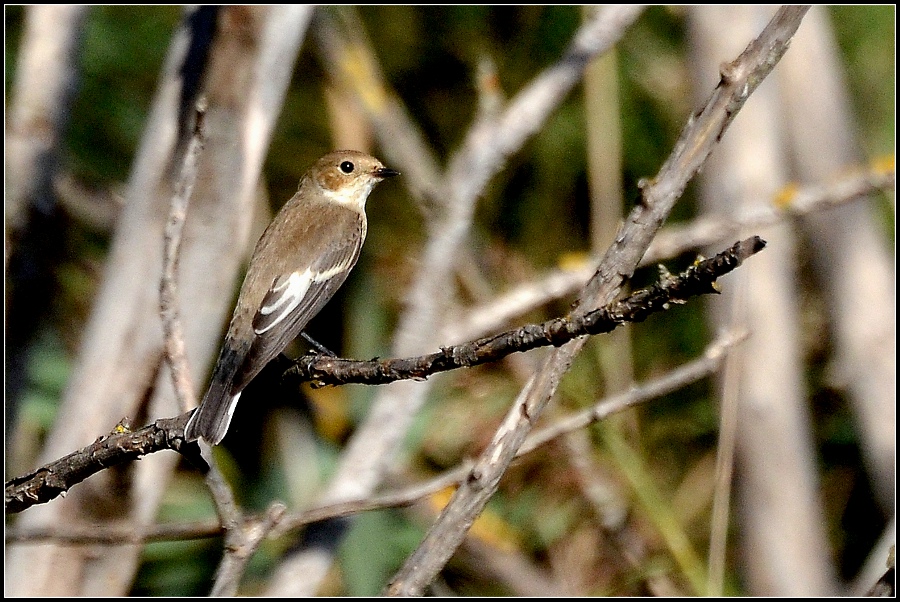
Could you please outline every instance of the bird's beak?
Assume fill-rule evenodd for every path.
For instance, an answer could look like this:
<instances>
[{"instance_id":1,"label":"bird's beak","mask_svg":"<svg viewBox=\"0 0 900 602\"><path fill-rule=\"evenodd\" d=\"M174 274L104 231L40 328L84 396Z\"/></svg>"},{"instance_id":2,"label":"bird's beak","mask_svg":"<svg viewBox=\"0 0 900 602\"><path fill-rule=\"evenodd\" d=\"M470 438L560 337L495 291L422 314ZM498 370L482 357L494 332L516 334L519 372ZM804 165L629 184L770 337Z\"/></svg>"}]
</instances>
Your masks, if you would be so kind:
<instances>
[{"instance_id":1,"label":"bird's beak","mask_svg":"<svg viewBox=\"0 0 900 602\"><path fill-rule=\"evenodd\" d=\"M379 179L383 179L400 175L400 172L389 168L381 167L373 171L373 176Z\"/></svg>"}]
</instances>

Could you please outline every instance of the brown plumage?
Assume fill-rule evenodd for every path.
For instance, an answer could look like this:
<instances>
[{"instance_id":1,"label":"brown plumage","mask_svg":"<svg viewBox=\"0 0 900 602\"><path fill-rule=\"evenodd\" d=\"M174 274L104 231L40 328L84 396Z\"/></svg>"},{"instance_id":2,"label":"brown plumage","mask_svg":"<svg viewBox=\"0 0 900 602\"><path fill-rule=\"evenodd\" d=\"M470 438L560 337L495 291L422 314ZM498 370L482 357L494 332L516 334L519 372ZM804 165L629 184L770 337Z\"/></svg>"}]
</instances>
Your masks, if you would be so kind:
<instances>
[{"instance_id":1,"label":"brown plumage","mask_svg":"<svg viewBox=\"0 0 900 602\"><path fill-rule=\"evenodd\" d=\"M323 156L301 178L297 193L280 210L257 243L207 392L186 426L185 435L188 441L201 437L213 445L218 444L226 434L241 392L263 367L283 350L322 308L342 284L358 259L366 234L365 202L375 183L399 173L384 167L376 158L357 151L339 151Z\"/></svg>"}]
</instances>

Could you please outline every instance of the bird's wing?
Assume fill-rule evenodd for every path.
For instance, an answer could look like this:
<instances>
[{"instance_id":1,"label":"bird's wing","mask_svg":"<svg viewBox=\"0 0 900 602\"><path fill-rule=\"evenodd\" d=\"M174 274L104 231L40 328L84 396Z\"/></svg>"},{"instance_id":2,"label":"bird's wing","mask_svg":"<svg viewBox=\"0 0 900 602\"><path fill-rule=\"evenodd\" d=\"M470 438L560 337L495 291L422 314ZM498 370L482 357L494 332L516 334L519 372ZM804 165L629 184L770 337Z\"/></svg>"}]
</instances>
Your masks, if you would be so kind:
<instances>
[{"instance_id":1,"label":"bird's wing","mask_svg":"<svg viewBox=\"0 0 900 602\"><path fill-rule=\"evenodd\" d=\"M234 381L232 390L239 391L270 361L289 344L328 301L342 284L358 259L362 243L361 237L354 240L347 240L345 244L332 246L309 267L301 271L295 271L279 277L274 280L254 317L252 324L255 337L252 347L244 361L242 369Z\"/></svg>"}]
</instances>

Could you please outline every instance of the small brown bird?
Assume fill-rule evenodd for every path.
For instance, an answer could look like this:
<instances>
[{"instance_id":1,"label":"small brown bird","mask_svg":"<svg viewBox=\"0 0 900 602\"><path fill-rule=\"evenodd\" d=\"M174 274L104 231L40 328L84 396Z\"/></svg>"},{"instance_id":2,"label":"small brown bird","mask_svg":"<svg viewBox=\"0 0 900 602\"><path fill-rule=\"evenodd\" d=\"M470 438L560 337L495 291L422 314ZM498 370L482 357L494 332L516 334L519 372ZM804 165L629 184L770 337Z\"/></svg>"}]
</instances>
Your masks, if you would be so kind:
<instances>
[{"instance_id":1,"label":"small brown bird","mask_svg":"<svg viewBox=\"0 0 900 602\"><path fill-rule=\"evenodd\" d=\"M297 336L341 286L356 263L367 232L365 203L374 186L382 180L400 174L369 155L355 151L338 151L323 156L301 178L297 192L276 215L257 243L207 392L185 428L185 438L192 440L202 437L212 445L218 444L225 436L241 393L250 381Z\"/></svg>"}]
</instances>

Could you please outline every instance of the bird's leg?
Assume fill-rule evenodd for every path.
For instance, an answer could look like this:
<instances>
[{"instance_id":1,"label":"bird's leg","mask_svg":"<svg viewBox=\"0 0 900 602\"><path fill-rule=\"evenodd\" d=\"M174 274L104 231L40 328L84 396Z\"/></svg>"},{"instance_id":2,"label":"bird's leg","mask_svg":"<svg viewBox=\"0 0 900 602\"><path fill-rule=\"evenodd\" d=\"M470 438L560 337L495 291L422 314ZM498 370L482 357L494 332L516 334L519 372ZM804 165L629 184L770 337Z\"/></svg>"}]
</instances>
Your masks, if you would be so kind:
<instances>
[{"instance_id":1,"label":"bird's leg","mask_svg":"<svg viewBox=\"0 0 900 602\"><path fill-rule=\"evenodd\" d=\"M318 354L323 355L330 357L337 357L337 355L326 347L319 343L304 331L301 331L301 335L307 342L311 344L314 349Z\"/></svg>"}]
</instances>

